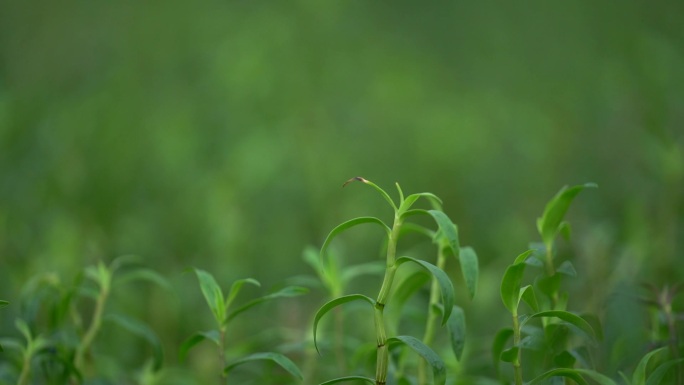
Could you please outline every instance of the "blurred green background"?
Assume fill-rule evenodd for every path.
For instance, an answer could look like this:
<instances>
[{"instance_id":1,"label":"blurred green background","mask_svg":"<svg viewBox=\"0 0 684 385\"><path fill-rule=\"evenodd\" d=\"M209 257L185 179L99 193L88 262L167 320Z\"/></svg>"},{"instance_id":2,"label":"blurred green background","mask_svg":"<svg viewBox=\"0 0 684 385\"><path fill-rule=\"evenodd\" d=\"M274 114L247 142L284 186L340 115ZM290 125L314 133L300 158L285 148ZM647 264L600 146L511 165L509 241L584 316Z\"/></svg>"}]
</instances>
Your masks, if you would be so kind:
<instances>
[{"instance_id":1,"label":"blurred green background","mask_svg":"<svg viewBox=\"0 0 684 385\"><path fill-rule=\"evenodd\" d=\"M48 1L2 2L0 10L0 299L14 300L29 277L54 271L69 279L83 266L124 254L136 254L177 284L174 299L154 290L123 296L118 303L138 310L172 346L210 321L193 277L181 272L191 265L212 271L222 284L251 275L270 287L310 270L300 259L305 245L319 246L332 226L357 215L390 215L379 196L357 185L340 188L349 177L364 176L389 190L398 181L406 193L430 191L444 199L446 212L459 225L462 243L475 247L480 257L482 275L479 296L465 307L474 334L486 340L500 325L490 314L504 314L496 291L504 268L537 237L534 223L548 200L562 185L596 182L601 188L582 193L569 212L574 239L561 247L574 260L582 279L575 291L592 294L585 304L574 303L575 309L608 312L603 303L620 287L647 280L660 285L684 278L684 27L684 1L607 1L546 2L427 2L315 1L269 2L223 1L192 2L171 0L164 2ZM378 234L357 232L345 239L357 262L378 256ZM322 300L320 295L301 303L300 315L289 315L307 331L310 314ZM3 333L11 328L14 308L2 312Z\"/></svg>"}]
</instances>

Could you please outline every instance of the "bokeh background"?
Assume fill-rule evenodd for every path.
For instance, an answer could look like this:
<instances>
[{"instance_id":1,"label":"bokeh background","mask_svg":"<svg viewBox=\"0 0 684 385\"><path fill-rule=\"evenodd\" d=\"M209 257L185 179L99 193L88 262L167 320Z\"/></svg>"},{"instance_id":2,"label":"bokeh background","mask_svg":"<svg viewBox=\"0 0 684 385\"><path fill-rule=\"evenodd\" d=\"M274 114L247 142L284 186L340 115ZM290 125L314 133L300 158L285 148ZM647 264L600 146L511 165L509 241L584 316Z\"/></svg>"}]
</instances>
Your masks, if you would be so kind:
<instances>
[{"instance_id":1,"label":"bokeh background","mask_svg":"<svg viewBox=\"0 0 684 385\"><path fill-rule=\"evenodd\" d=\"M611 324L611 307L643 311L627 294L639 282L673 283L684 278L684 34L682 1L645 1L505 2L317 1L267 2L230 1L168 2L42 1L0 3L0 299L18 299L22 285L38 273L54 272L68 281L85 266L126 254L135 254L174 283L174 294L144 286L124 290L112 303L149 322L166 342L170 365L175 365L176 346L194 330L210 327L211 320L193 276L182 272L191 265L211 271L225 287L236 278L251 276L272 288L297 275L314 273L300 258L306 245L319 246L332 226L358 215L390 216L381 198L361 185L340 186L352 176L363 176L390 190L397 181L407 193L429 191L444 199L444 209L459 226L462 241L479 251L482 275L477 299L463 302L474 337L468 373L487 376L487 341L506 320L497 292L505 266L537 239L535 223L545 204L563 185L595 182L601 188L582 192L569 212L574 238L560 245L562 253L575 261L580 277L573 309L598 312L616 335L624 332L618 322ZM325 296L314 291L306 300L254 311L255 322L235 326L250 333L288 322L308 334L310 317ZM378 257L378 233L358 231L340 241L351 252L350 262ZM18 308L2 309L2 334L14 334L12 323ZM636 317L624 330L638 330L645 321ZM373 280L360 283L358 290L378 290ZM619 364L606 358L607 371Z\"/></svg>"}]
</instances>

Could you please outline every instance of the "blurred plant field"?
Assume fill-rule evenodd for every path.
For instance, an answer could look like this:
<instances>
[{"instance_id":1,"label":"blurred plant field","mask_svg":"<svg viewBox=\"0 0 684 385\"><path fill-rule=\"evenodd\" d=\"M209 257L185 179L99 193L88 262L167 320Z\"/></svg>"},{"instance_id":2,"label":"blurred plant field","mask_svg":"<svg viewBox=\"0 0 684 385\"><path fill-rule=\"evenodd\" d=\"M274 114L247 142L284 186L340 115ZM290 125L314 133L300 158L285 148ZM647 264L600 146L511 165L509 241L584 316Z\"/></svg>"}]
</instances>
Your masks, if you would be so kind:
<instances>
[{"instance_id":1,"label":"blurred plant field","mask_svg":"<svg viewBox=\"0 0 684 385\"><path fill-rule=\"evenodd\" d=\"M339 296L362 294L377 310L388 243L380 229L365 225L345 231L326 246L327 274L318 255L332 229L351 218L373 217L390 227L394 217L382 197L360 182L341 188L352 177L366 177L401 203L395 183L408 195L428 191L442 200L422 197L415 206L433 216L410 217L434 238L409 233L397 243L397 256L434 262L446 229L439 210L457 225L459 242L478 253L477 293L472 297L463 261L449 257L442 268L453 283L455 312L465 323L465 344L457 360L449 345L450 333L436 322L450 311L426 282L442 278L429 268L398 312L386 307L389 333L399 330L420 338L435 318L434 350L446 363L446 384L514 384L520 358L524 383L581 384L584 379L556 377L533 379L545 369L594 370L618 384L684 384L684 295L678 294L684 270L684 1L469 2L292 1L120 2L34 0L0 2L0 346L0 384L318 384L342 376L371 376L375 371L376 329L364 304L351 303L331 310L318 325L320 356L314 348L312 330L319 307ZM569 226L555 224L552 242L537 222L562 187L596 183L573 199L564 218ZM420 357L392 347L388 384L422 384ZM551 246L557 266L536 269L533 264ZM549 289L543 284L558 271L574 276ZM583 340L578 329L594 339L584 350L569 350ZM585 376L587 383L608 384L604 378ZM559 354L550 360L537 343ZM398 273L396 284L410 277Z\"/></svg>"}]
</instances>

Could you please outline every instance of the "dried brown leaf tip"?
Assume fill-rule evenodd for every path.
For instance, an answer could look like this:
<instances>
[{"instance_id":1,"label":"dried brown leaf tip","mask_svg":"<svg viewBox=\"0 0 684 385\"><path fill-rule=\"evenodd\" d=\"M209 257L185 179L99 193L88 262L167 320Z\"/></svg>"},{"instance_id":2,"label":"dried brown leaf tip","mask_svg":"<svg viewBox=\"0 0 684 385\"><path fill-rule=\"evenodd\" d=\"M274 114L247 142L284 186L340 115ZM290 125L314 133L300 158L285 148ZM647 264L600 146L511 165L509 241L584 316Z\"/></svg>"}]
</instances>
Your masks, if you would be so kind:
<instances>
[{"instance_id":1,"label":"dried brown leaf tip","mask_svg":"<svg viewBox=\"0 0 684 385\"><path fill-rule=\"evenodd\" d=\"M367 183L368 181L362 177L353 177L345 182L342 186L343 187L344 187L350 183L356 181L362 182L363 183Z\"/></svg>"}]
</instances>

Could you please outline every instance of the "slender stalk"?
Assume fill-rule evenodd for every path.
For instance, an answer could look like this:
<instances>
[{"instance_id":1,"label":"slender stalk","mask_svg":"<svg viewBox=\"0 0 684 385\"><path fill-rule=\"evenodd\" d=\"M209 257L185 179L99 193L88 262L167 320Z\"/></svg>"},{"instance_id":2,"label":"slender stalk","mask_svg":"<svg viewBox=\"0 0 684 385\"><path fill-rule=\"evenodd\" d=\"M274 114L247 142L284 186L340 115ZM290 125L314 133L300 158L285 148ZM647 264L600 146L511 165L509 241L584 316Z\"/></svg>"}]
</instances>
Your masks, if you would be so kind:
<instances>
[{"instance_id":1,"label":"slender stalk","mask_svg":"<svg viewBox=\"0 0 684 385\"><path fill-rule=\"evenodd\" d=\"M514 376L516 385L522 385L523 383L522 371L521 362L521 349L519 349L521 338L521 334L517 311L512 315L514 336L513 337L513 346L518 347L516 357L513 363L514 369Z\"/></svg>"},{"instance_id":2,"label":"slender stalk","mask_svg":"<svg viewBox=\"0 0 684 385\"><path fill-rule=\"evenodd\" d=\"M396 214L388 243L386 261L386 269L382 285L378 296L376 302L374 314L374 319L376 331L377 352L376 371L376 385L386 385L389 362L386 328L384 320L384 308L389 298L389 295L397 267L395 264L396 258L396 249L397 241L402 223L401 218Z\"/></svg>"},{"instance_id":3,"label":"slender stalk","mask_svg":"<svg viewBox=\"0 0 684 385\"><path fill-rule=\"evenodd\" d=\"M221 374L219 377L219 383L220 385L224 384L227 376L223 369L226 364L225 357L225 343L226 327L221 325L220 331L218 351L218 355Z\"/></svg>"},{"instance_id":4,"label":"slender stalk","mask_svg":"<svg viewBox=\"0 0 684 385\"><path fill-rule=\"evenodd\" d=\"M96 305L91 323L87 331L77 349L75 355L74 366L82 372L85 359L85 356L88 352L101 326L102 320L102 315L104 311L105 305L109 295L109 282L102 282L101 289L99 295L96 301Z\"/></svg>"},{"instance_id":5,"label":"slender stalk","mask_svg":"<svg viewBox=\"0 0 684 385\"><path fill-rule=\"evenodd\" d=\"M435 333L435 324L439 316L436 306L439 302L439 284L434 276L431 283L428 313L424 335L422 340L424 344L428 346L433 342ZM425 385L427 382L427 368L425 360L420 360L418 366L418 385ZM446 259L443 250L443 248L439 247L437 261L437 267L443 270L445 265Z\"/></svg>"},{"instance_id":6,"label":"slender stalk","mask_svg":"<svg viewBox=\"0 0 684 385\"><path fill-rule=\"evenodd\" d=\"M16 385L28 385L29 381L30 370L32 354L32 346L28 346L23 358L22 369L18 380ZM29 344L30 345L30 341Z\"/></svg>"}]
</instances>

